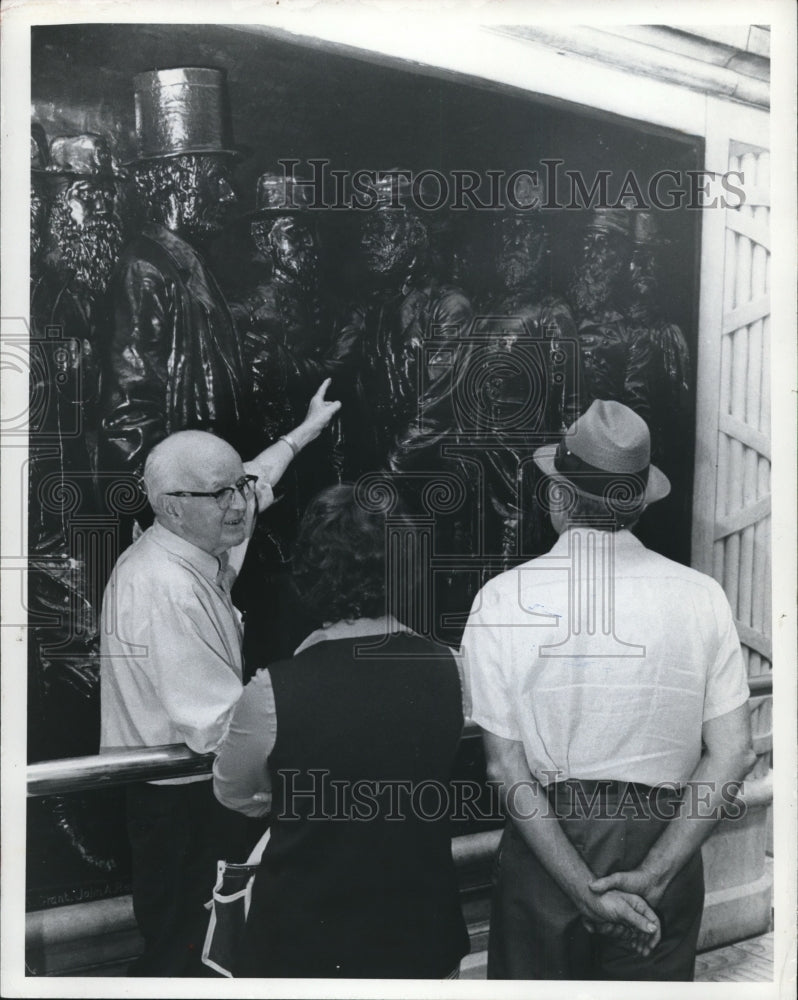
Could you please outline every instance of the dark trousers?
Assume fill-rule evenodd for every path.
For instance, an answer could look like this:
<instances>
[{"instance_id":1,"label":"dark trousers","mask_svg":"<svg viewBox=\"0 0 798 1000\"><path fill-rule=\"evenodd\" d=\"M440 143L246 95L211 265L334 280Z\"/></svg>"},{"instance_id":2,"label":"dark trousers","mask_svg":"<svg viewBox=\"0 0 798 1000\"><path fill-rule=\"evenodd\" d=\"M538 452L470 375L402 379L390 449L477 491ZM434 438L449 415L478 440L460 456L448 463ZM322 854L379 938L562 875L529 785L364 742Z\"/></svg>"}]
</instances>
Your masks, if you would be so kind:
<instances>
[{"instance_id":1,"label":"dark trousers","mask_svg":"<svg viewBox=\"0 0 798 1000\"><path fill-rule=\"evenodd\" d=\"M613 938L587 931L576 908L524 843L512 820L508 819L495 865L488 958L488 979L693 981L695 954L704 901L704 887L701 851L697 852L671 882L656 910L661 922L662 938L656 949L645 959ZM572 783L565 783L550 794L552 822L559 822L570 841L597 877L638 866L667 825L668 808L673 808L672 793L663 793L655 800L645 787L614 783L597 797L590 809L583 808L585 799L574 795ZM588 801L598 783L582 783ZM622 797L627 786L639 791L632 800ZM623 816L618 810L624 804Z\"/></svg>"},{"instance_id":2,"label":"dark trousers","mask_svg":"<svg viewBox=\"0 0 798 1000\"><path fill-rule=\"evenodd\" d=\"M127 788L127 823L132 855L132 892L135 917L145 942L145 951L127 973L134 976L206 976L214 974L200 961L209 915L203 904L211 898L218 860L244 861L258 836L250 820L219 805L213 794L212 782L208 780L179 785L138 784Z\"/></svg>"}]
</instances>

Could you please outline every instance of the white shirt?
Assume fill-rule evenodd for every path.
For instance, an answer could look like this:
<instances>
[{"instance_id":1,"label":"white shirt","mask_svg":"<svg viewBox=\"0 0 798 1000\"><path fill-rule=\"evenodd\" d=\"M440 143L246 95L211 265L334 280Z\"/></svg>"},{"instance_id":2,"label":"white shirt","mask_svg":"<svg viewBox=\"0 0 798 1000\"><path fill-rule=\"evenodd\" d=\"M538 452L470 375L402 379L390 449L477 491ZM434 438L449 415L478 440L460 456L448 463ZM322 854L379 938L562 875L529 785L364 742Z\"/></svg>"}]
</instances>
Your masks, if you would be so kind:
<instances>
[{"instance_id":1,"label":"white shirt","mask_svg":"<svg viewBox=\"0 0 798 1000\"><path fill-rule=\"evenodd\" d=\"M749 695L744 663L729 604L719 584L711 578L649 551L628 530L614 534L573 528L562 535L549 554L492 579L477 595L463 637L466 673L471 688L472 718L486 731L523 743L531 773L544 785L570 778L630 781L651 785L688 779L700 758L702 723L744 705Z\"/></svg>"},{"instance_id":2,"label":"white shirt","mask_svg":"<svg viewBox=\"0 0 798 1000\"><path fill-rule=\"evenodd\" d=\"M104 595L101 647L101 750L183 743L199 754L214 751L225 736L231 712L242 691L242 621L229 596L234 577L225 557L218 559L155 523L118 560Z\"/></svg>"}]
</instances>

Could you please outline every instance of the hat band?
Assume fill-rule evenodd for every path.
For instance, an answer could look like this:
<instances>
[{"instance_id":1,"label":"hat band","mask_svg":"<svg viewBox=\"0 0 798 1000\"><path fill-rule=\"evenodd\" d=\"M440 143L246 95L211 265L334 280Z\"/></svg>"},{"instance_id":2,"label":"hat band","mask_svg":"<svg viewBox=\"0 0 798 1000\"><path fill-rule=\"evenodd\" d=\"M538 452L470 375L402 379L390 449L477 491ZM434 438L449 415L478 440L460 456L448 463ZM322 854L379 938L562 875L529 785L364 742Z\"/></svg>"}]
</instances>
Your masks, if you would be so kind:
<instances>
[{"instance_id":1,"label":"hat band","mask_svg":"<svg viewBox=\"0 0 798 1000\"><path fill-rule=\"evenodd\" d=\"M587 463L574 453L561 440L554 457L554 466L558 473L570 482L580 491L602 499L622 499L626 501L643 500L646 492L649 474L649 467L633 473L610 472Z\"/></svg>"}]
</instances>

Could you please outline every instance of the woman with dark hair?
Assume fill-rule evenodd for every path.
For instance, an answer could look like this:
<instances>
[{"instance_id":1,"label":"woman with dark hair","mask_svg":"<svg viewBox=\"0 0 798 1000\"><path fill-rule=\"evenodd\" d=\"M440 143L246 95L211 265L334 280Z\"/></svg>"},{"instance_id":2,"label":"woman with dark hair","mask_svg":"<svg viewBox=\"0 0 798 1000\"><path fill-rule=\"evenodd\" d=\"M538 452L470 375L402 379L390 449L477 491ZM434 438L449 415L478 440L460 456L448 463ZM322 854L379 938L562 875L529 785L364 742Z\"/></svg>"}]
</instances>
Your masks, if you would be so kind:
<instances>
[{"instance_id":1,"label":"woman with dark hair","mask_svg":"<svg viewBox=\"0 0 798 1000\"><path fill-rule=\"evenodd\" d=\"M292 658L259 671L245 689L214 767L214 789L221 803L253 817L271 812L271 836L254 884L239 977L445 978L455 975L468 944L451 854L448 785L464 720L462 679L451 651L413 633L387 612L386 519L361 505L352 486L342 484L323 491L310 503L300 527L294 559L295 582L303 599L325 625L306 638Z\"/></svg>"}]
</instances>

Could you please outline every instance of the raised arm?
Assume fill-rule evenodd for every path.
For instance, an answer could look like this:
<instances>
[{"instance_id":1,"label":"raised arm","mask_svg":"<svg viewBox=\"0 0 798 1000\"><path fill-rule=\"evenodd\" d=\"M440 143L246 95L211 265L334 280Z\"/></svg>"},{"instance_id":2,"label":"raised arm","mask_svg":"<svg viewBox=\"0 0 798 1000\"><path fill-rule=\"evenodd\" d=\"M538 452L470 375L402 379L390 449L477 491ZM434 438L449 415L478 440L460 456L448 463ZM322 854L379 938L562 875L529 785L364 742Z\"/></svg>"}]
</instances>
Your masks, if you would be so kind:
<instances>
[{"instance_id":1,"label":"raised arm","mask_svg":"<svg viewBox=\"0 0 798 1000\"><path fill-rule=\"evenodd\" d=\"M318 436L341 407L340 401L326 401L325 395L332 379L326 378L310 401L305 419L295 428L272 444L244 466L247 472L258 476L258 500L261 507L268 505L264 500L271 502L269 495L272 488L277 484L292 460L304 447Z\"/></svg>"}]
</instances>

